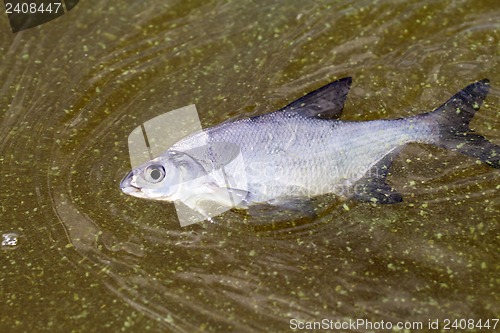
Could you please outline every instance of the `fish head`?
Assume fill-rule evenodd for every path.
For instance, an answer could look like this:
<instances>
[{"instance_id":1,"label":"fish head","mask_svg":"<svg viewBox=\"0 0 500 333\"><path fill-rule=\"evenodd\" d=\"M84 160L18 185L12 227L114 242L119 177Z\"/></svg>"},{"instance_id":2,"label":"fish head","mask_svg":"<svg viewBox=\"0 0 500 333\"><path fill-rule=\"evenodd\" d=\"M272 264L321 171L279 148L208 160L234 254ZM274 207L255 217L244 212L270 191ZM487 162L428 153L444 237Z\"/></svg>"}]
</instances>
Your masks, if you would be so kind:
<instances>
[{"instance_id":1,"label":"fish head","mask_svg":"<svg viewBox=\"0 0 500 333\"><path fill-rule=\"evenodd\" d=\"M127 174L120 183L121 190L126 194L136 197L155 200L170 201L174 201L182 198L182 193L185 188L192 185L198 179L202 178L208 174L198 161L189 155L183 152L170 150L162 155L141 165Z\"/></svg>"}]
</instances>

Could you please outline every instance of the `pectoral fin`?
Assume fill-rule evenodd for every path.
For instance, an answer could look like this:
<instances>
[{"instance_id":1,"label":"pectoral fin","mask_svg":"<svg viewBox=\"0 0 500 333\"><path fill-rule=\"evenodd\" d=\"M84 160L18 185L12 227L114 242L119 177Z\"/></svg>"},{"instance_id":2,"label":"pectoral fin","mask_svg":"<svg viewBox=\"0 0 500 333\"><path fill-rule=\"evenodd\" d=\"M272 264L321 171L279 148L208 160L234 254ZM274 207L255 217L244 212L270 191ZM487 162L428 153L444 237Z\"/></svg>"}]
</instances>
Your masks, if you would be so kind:
<instances>
[{"instance_id":1,"label":"pectoral fin","mask_svg":"<svg viewBox=\"0 0 500 333\"><path fill-rule=\"evenodd\" d=\"M197 193L189 196L180 200L185 205L199 214L203 216L205 220L213 221L212 218L221 214L233 208L247 208L247 200L251 195L248 191L236 189L220 187L215 184L209 183L211 184L205 184L197 188Z\"/></svg>"},{"instance_id":2,"label":"pectoral fin","mask_svg":"<svg viewBox=\"0 0 500 333\"><path fill-rule=\"evenodd\" d=\"M192 195L189 199L198 203L207 201L216 203L222 206L230 208L235 207L246 207L248 198L250 197L250 192L243 190L233 188L221 187L214 184L204 184L204 190L196 195Z\"/></svg>"},{"instance_id":3,"label":"pectoral fin","mask_svg":"<svg viewBox=\"0 0 500 333\"><path fill-rule=\"evenodd\" d=\"M392 204L402 202L402 195L392 187L386 183L386 178L389 172L390 167L395 156L401 149L397 149L389 153L371 168L364 177L357 182L354 187L354 197L361 201L368 202L372 202L384 204Z\"/></svg>"}]
</instances>

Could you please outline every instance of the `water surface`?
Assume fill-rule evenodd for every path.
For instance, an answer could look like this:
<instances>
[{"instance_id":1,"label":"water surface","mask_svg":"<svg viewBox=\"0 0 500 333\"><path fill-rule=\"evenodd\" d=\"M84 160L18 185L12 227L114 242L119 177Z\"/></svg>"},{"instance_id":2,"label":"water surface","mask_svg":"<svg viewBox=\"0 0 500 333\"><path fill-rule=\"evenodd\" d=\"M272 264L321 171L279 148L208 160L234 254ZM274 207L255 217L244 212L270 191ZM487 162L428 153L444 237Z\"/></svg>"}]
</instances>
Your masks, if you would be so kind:
<instances>
[{"instance_id":1,"label":"water surface","mask_svg":"<svg viewBox=\"0 0 500 333\"><path fill-rule=\"evenodd\" d=\"M405 117L435 108L464 86L483 78L491 79L491 93L472 123L473 129L500 145L500 9L496 1L422 1L412 4L401 1L188 1L149 1L128 3L81 2L66 15L41 26L12 35L5 15L0 15L0 139L1 185L0 233L14 235L15 243L7 242L2 246L0 284L2 326L13 332L41 331L62 332L200 332L288 332L293 318L303 321L365 319L375 322L420 321L468 318L483 320L500 316L499 172L454 153L424 145L408 145L395 162L389 181L404 194L404 203L388 206L343 202L331 197L317 199L318 218L313 220L288 218L272 221L232 210L219 218L217 224L206 223L180 228L173 205L124 196L117 184L130 168L126 136L138 125L165 112L196 103L204 127L235 117L272 111L334 79L352 75L354 82L344 110L344 119L359 120Z\"/></svg>"}]
</instances>

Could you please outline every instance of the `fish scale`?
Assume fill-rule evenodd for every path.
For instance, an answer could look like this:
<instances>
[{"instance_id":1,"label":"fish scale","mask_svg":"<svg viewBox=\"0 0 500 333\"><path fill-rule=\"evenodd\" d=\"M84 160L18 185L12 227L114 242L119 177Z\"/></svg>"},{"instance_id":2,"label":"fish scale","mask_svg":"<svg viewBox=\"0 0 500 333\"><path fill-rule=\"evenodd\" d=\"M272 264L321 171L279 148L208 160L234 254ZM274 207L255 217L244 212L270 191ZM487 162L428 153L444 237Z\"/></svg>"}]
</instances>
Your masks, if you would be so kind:
<instances>
[{"instance_id":1,"label":"fish scale","mask_svg":"<svg viewBox=\"0 0 500 333\"><path fill-rule=\"evenodd\" d=\"M417 124L410 127L411 120L356 122L334 121L296 116L288 117L283 113L271 115L273 127L268 126L270 122L253 122L249 119L233 125L230 129L216 127L206 133L215 141L231 141L240 147L245 163L249 191L254 194L254 201L265 202L277 197L290 195L288 186L305 188L310 195L319 195L327 193L334 185L345 182L353 183L362 177L366 171L374 165L389 152L399 146L411 142L428 142L433 136L433 130L426 124ZM267 184L265 192L253 186L262 183ZM273 141L265 141L268 136L280 133ZM288 138L292 136L296 139L292 143ZM274 150L280 150L282 153L272 154ZM291 128L295 131L290 133L286 131ZM245 144L250 141L251 145ZM272 160L268 159L271 154Z\"/></svg>"}]
</instances>

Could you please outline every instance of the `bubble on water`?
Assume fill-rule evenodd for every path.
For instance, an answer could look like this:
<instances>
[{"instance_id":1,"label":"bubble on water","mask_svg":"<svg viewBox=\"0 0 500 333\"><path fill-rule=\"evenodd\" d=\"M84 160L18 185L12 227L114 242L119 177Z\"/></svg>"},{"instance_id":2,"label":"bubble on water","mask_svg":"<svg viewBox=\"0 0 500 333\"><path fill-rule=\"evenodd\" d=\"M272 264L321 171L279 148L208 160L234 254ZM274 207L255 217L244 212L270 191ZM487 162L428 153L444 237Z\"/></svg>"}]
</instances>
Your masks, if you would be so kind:
<instances>
[{"instance_id":1,"label":"bubble on water","mask_svg":"<svg viewBox=\"0 0 500 333\"><path fill-rule=\"evenodd\" d=\"M13 247L17 246L18 242L18 234L14 233L4 233L6 234L2 234L2 244L1 242L2 247Z\"/></svg>"}]
</instances>

